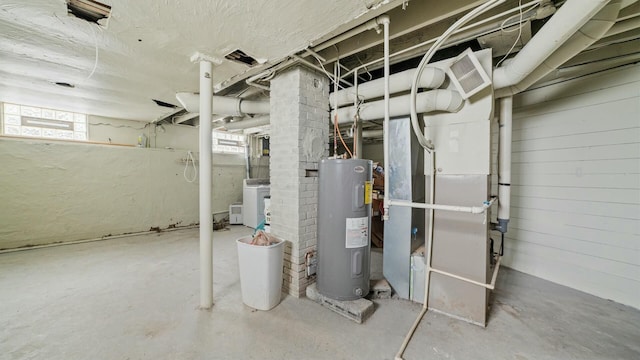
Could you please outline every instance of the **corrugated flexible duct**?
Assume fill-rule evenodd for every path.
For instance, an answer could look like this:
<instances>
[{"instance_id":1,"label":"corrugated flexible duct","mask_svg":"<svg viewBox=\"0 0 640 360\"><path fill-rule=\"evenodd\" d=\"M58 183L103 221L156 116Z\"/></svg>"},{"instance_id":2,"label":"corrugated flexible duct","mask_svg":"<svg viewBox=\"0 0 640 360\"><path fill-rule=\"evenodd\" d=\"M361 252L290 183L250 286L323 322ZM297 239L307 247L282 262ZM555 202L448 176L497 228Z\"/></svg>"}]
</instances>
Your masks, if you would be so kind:
<instances>
[{"instance_id":1,"label":"corrugated flexible duct","mask_svg":"<svg viewBox=\"0 0 640 360\"><path fill-rule=\"evenodd\" d=\"M521 92L602 37L615 24L620 8L621 0L614 0L610 2L605 0L568 0L548 22L508 64L495 70L493 76L493 82L496 98L510 96Z\"/></svg>"}]
</instances>

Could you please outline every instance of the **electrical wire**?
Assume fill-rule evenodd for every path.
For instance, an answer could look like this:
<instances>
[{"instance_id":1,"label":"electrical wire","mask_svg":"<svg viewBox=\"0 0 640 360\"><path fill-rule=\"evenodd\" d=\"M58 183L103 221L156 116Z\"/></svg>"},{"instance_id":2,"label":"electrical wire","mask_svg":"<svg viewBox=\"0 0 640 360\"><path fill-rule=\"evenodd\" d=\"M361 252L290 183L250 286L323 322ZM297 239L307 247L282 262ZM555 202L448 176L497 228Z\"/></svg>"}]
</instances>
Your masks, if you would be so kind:
<instances>
[{"instance_id":1,"label":"electrical wire","mask_svg":"<svg viewBox=\"0 0 640 360\"><path fill-rule=\"evenodd\" d=\"M429 152L433 150L433 146L420 129L419 124L416 107L416 100L418 87L418 83L424 69L440 46L447 40L454 31L472 19L489 10L505 2L505 0L490 0L471 11L457 21L442 34L438 39L430 48L421 61L415 72L412 83L410 101L410 115L413 130L420 144L425 150Z\"/></svg>"},{"instance_id":2,"label":"electrical wire","mask_svg":"<svg viewBox=\"0 0 640 360\"><path fill-rule=\"evenodd\" d=\"M518 34L516 39L510 48L500 61L496 64L496 68L500 66L502 63L511 53L520 40L521 39L522 31L523 25L524 27L523 19L522 0L519 0L519 19ZM504 25L510 18L506 18L501 24L500 28L502 32L514 32L515 30L506 31L503 27ZM528 11L532 9L540 3L533 5L533 8L526 10Z\"/></svg>"},{"instance_id":3,"label":"electrical wire","mask_svg":"<svg viewBox=\"0 0 640 360\"><path fill-rule=\"evenodd\" d=\"M97 35L93 25L90 25L90 27L94 37L95 51L95 59L94 64L92 70L89 75L85 78L83 82L90 79L94 74L97 68L97 67L99 60L99 52Z\"/></svg>"},{"instance_id":4,"label":"electrical wire","mask_svg":"<svg viewBox=\"0 0 640 360\"><path fill-rule=\"evenodd\" d=\"M185 167L183 173L184 178L187 182L192 183L196 180L197 174L197 167L196 167L194 158L191 151L187 151L187 157L185 163ZM189 162L191 162L193 167L193 175L191 179L190 180L187 176L187 171L189 164Z\"/></svg>"}]
</instances>

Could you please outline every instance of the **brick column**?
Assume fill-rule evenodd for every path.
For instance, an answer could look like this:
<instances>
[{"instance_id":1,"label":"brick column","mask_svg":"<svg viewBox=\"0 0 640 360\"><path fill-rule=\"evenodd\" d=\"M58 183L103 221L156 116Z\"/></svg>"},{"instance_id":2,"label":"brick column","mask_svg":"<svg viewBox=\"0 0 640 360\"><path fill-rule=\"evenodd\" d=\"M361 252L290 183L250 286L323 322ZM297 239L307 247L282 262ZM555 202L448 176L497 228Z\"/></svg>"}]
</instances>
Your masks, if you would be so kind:
<instances>
[{"instance_id":1,"label":"brick column","mask_svg":"<svg viewBox=\"0 0 640 360\"><path fill-rule=\"evenodd\" d=\"M286 241L283 280L283 291L298 298L302 295L310 281L306 278L305 253L316 248L317 232L316 228L318 191L317 172L319 159L328 156L329 124L328 108L329 80L322 74L300 67L295 67L278 75L271 81L270 104L271 133L270 148L271 210L272 217L271 230L274 235Z\"/></svg>"}]
</instances>

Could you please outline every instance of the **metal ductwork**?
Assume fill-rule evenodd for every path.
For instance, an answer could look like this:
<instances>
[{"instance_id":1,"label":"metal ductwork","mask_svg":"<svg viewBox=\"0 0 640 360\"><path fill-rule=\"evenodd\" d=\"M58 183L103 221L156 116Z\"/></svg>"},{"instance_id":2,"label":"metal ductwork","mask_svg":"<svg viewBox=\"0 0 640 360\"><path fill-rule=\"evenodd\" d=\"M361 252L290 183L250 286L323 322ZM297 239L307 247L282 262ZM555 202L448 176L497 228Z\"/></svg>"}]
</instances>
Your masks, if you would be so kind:
<instances>
[{"instance_id":1,"label":"metal ductwork","mask_svg":"<svg viewBox=\"0 0 640 360\"><path fill-rule=\"evenodd\" d=\"M568 0L547 23L508 64L495 70L493 76L493 83L496 98L508 96L521 92L602 37L615 24L621 5L621 0L608 1L604 0Z\"/></svg>"},{"instance_id":2,"label":"metal ductwork","mask_svg":"<svg viewBox=\"0 0 640 360\"><path fill-rule=\"evenodd\" d=\"M244 129L261 126L268 125L270 124L270 116L259 116L257 117L243 119L245 120L231 122L224 124L224 128L228 130L235 130Z\"/></svg>"},{"instance_id":3,"label":"metal ductwork","mask_svg":"<svg viewBox=\"0 0 640 360\"><path fill-rule=\"evenodd\" d=\"M416 69L410 69L389 76L389 92L392 94L410 90L413 77ZM374 80L369 81L357 87L357 95L360 100L366 100L384 96L384 78ZM441 69L429 67L424 70L419 83L419 88L429 88L433 89L438 88L445 82L445 72ZM350 87L330 94L330 104L338 107L349 104L353 104L356 94L356 87Z\"/></svg>"},{"instance_id":4,"label":"metal ductwork","mask_svg":"<svg viewBox=\"0 0 640 360\"><path fill-rule=\"evenodd\" d=\"M426 113L436 111L457 112L462 106L464 101L458 92L450 90L440 89L418 93L416 101L416 108L418 113ZM338 122L340 124L352 122L358 112L360 120L365 121L380 119L384 118L384 111L385 107L384 100L380 100L362 104L359 107L359 111L354 107L345 107L337 110ZM410 95L404 95L391 98L389 102L389 117L405 116L409 114L410 108Z\"/></svg>"},{"instance_id":5,"label":"metal ductwork","mask_svg":"<svg viewBox=\"0 0 640 360\"><path fill-rule=\"evenodd\" d=\"M243 116L247 114L268 114L270 111L270 104L269 100L262 100L258 101L254 100L247 100L235 97L213 96L212 105L213 114L229 116ZM199 94L184 92L176 93L176 98L185 109L190 112L199 112Z\"/></svg>"}]
</instances>

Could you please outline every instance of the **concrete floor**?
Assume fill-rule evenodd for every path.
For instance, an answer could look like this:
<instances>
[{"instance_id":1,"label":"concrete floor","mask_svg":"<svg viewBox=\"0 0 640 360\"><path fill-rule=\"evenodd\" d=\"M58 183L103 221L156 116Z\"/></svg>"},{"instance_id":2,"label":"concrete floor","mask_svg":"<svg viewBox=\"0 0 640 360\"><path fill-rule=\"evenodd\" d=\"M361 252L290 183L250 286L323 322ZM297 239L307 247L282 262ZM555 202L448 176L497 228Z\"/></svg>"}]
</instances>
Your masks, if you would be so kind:
<instances>
[{"instance_id":1,"label":"concrete floor","mask_svg":"<svg viewBox=\"0 0 640 360\"><path fill-rule=\"evenodd\" d=\"M350 321L308 300L285 296L281 304L269 312L256 311L241 304L235 239L251 232L246 227L234 226L228 231L214 232L214 308L210 311L198 311L198 229L193 229L116 239L90 243L0 254L0 359L392 359L419 310L421 305L401 300L377 300L375 313L362 326ZM427 314L404 355L407 359L640 359L640 311L589 295L508 269L501 269L489 324L485 329L433 313Z\"/></svg>"}]
</instances>

